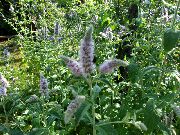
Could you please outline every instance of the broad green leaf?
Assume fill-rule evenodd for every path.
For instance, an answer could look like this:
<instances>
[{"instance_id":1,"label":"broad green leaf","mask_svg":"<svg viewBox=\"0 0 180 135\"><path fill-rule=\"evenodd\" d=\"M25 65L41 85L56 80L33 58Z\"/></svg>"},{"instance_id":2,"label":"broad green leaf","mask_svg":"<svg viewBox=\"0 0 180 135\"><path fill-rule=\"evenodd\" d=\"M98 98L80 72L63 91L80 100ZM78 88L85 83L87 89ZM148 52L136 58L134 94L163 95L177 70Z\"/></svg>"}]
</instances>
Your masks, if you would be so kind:
<instances>
[{"instance_id":1,"label":"broad green leaf","mask_svg":"<svg viewBox=\"0 0 180 135\"><path fill-rule=\"evenodd\" d=\"M96 84L93 89L93 90L95 93L99 93L101 90L101 88Z\"/></svg>"},{"instance_id":2,"label":"broad green leaf","mask_svg":"<svg viewBox=\"0 0 180 135\"><path fill-rule=\"evenodd\" d=\"M171 106L173 109L173 110L179 119L180 117L180 106L178 106L174 104L175 105L171 105Z\"/></svg>"},{"instance_id":3,"label":"broad green leaf","mask_svg":"<svg viewBox=\"0 0 180 135\"><path fill-rule=\"evenodd\" d=\"M111 124L106 124L108 125L99 126L97 127L97 131L98 131L97 135L118 135L118 133L117 132Z\"/></svg>"},{"instance_id":4,"label":"broad green leaf","mask_svg":"<svg viewBox=\"0 0 180 135\"><path fill-rule=\"evenodd\" d=\"M148 73L149 72L153 71L154 70L158 70L156 71L160 70L161 70L161 69L155 66L147 66L149 67L145 67L142 72L143 74L144 75Z\"/></svg>"},{"instance_id":5,"label":"broad green leaf","mask_svg":"<svg viewBox=\"0 0 180 135\"><path fill-rule=\"evenodd\" d=\"M122 120L124 123L129 122L130 117L130 113L128 111L125 116Z\"/></svg>"},{"instance_id":6,"label":"broad green leaf","mask_svg":"<svg viewBox=\"0 0 180 135\"><path fill-rule=\"evenodd\" d=\"M48 126L52 126L50 125L56 120L54 119L58 119L60 118L56 116L52 114L53 115L51 115L47 118L47 122Z\"/></svg>"},{"instance_id":7,"label":"broad green leaf","mask_svg":"<svg viewBox=\"0 0 180 135\"><path fill-rule=\"evenodd\" d=\"M114 90L113 86L111 84L107 79L103 78L99 78L95 81L99 81L102 82L106 84L113 90Z\"/></svg>"},{"instance_id":8,"label":"broad green leaf","mask_svg":"<svg viewBox=\"0 0 180 135\"><path fill-rule=\"evenodd\" d=\"M163 45L165 52L167 52L171 50L175 47L176 47L176 46L178 42L179 37L180 39L180 31L175 31L171 29L167 29L164 33L163 38Z\"/></svg>"},{"instance_id":9,"label":"broad green leaf","mask_svg":"<svg viewBox=\"0 0 180 135\"><path fill-rule=\"evenodd\" d=\"M133 84L134 83L138 81L137 80L139 76L138 77L140 69L140 68L138 64L132 63L133 64L129 64L128 67L128 74L129 78Z\"/></svg>"},{"instance_id":10,"label":"broad green leaf","mask_svg":"<svg viewBox=\"0 0 180 135\"><path fill-rule=\"evenodd\" d=\"M48 134L48 129L46 128L33 128L32 131L27 135L43 135Z\"/></svg>"},{"instance_id":11,"label":"broad green leaf","mask_svg":"<svg viewBox=\"0 0 180 135\"><path fill-rule=\"evenodd\" d=\"M78 126L79 123L83 118L86 114L90 107L91 106L90 103L86 102L82 104L80 108L79 108L75 114L76 122ZM87 121L88 121L88 120L87 119Z\"/></svg>"},{"instance_id":12,"label":"broad green leaf","mask_svg":"<svg viewBox=\"0 0 180 135\"><path fill-rule=\"evenodd\" d=\"M9 131L10 135L24 135L22 131L19 129L12 129Z\"/></svg>"},{"instance_id":13,"label":"broad green leaf","mask_svg":"<svg viewBox=\"0 0 180 135\"><path fill-rule=\"evenodd\" d=\"M7 131L6 127L2 124L0 124L0 131L6 133L4 132L8 132Z\"/></svg>"}]
</instances>

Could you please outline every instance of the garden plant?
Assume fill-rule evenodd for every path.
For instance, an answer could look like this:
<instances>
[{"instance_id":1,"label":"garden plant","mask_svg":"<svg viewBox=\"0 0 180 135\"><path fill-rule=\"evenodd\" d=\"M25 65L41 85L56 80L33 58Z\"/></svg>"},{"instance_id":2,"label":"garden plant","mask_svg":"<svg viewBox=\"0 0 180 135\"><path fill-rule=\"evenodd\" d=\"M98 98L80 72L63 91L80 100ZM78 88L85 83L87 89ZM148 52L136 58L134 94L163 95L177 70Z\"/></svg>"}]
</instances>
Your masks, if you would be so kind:
<instances>
[{"instance_id":1,"label":"garden plant","mask_svg":"<svg viewBox=\"0 0 180 135\"><path fill-rule=\"evenodd\" d=\"M45 1L37 0L6 0L0 2L0 30L9 29L5 32L0 32L0 36L5 33L13 33L12 38L7 41L0 43L0 53L1 57L0 66L0 135L111 135L176 135L180 134L180 77L179 68L180 54L179 41L180 35L179 26L179 12L180 0L72 0L49 0Z\"/></svg>"}]
</instances>

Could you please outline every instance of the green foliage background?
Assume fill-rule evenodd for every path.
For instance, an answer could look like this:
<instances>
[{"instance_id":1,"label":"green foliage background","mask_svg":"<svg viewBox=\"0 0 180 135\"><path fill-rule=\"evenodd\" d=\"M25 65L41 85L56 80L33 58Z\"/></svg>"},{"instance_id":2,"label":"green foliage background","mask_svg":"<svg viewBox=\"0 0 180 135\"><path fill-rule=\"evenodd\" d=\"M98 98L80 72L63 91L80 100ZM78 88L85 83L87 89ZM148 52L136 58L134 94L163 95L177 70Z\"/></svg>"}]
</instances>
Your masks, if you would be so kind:
<instances>
[{"instance_id":1,"label":"green foliage background","mask_svg":"<svg viewBox=\"0 0 180 135\"><path fill-rule=\"evenodd\" d=\"M125 56L123 59L129 61L128 72L128 78L117 84L113 78L116 76L121 77L120 71L115 70L112 74L104 75L100 75L95 72L91 75L96 78L93 83L93 90L96 94L95 103L97 135L171 135L180 134L180 111L179 92L180 88L179 57L180 53L179 44L179 19L173 20L173 16L177 10L176 17L180 14L177 9L179 1L163 0L151 0L150 4L146 4L145 1L139 2L139 0L134 1L116 0L105 2L101 0L86 0L84 3L77 0L56 1L50 0L43 1L39 0L19 0L17 1L8 1L14 10L11 10L10 16L5 16L1 9L0 11L4 21L10 25L17 33L16 37L9 41L0 45L0 49L2 56L0 71L10 83L10 87L8 89L7 96L0 96L0 134L25 135L37 135L41 134L46 135L70 135L77 134L81 135L92 134L91 115L91 103L88 98L78 110L69 124L65 125L64 120L64 113L68 105L73 99L72 89L80 95L90 96L88 86L84 79L80 77L75 77L65 66L63 62L59 59L59 55L65 55L77 59L78 55L80 41L83 37L87 27L92 24L94 28L93 37L95 44L96 68L105 60L116 57L116 49L122 42L121 36L131 32L128 28L131 22L128 19L128 8L130 4L134 3L138 5L139 11L138 17L132 21L138 25L138 29L127 40L131 41L132 49L131 59ZM50 97L47 99L41 96L39 92L39 75L41 71L48 80ZM61 27L59 36L53 36L54 24L57 20ZM108 27L112 29L113 39L107 37L103 37L100 33L105 31ZM3 56L3 51L5 47L8 47L11 54L8 58ZM38 96L37 101L30 103L26 101L34 94ZM168 10L170 18L167 21L164 14L164 9ZM41 30L48 29L46 38ZM122 30L120 26L125 26L127 30Z\"/></svg>"}]
</instances>

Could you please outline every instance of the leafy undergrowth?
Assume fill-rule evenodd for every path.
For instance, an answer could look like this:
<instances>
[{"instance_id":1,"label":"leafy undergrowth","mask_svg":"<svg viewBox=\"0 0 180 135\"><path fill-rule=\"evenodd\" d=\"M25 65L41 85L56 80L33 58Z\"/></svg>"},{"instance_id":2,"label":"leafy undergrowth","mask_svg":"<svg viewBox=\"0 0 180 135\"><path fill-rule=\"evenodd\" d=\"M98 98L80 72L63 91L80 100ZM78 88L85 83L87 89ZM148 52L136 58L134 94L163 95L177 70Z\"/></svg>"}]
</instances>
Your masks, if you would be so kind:
<instances>
[{"instance_id":1,"label":"leafy undergrowth","mask_svg":"<svg viewBox=\"0 0 180 135\"><path fill-rule=\"evenodd\" d=\"M179 63L180 59L179 40L179 33L177 24L169 15L169 20L165 20L159 9L162 8L163 13L174 13L175 3L167 5L167 3L157 3L153 1L149 4L145 1L141 3L137 2L127 1L100 2L88 0L84 3L79 3L67 1L57 3L49 1L45 3L38 1L31 1L30 3L22 1L16 5L11 4L11 16L3 18L17 31L18 36L6 42L0 43L0 52L1 56L0 67L0 134L7 135L89 135L172 135L180 134L180 101L179 94L180 82ZM136 7L140 8L141 13L135 18L131 19L130 12L130 7Z\"/></svg>"}]
</instances>

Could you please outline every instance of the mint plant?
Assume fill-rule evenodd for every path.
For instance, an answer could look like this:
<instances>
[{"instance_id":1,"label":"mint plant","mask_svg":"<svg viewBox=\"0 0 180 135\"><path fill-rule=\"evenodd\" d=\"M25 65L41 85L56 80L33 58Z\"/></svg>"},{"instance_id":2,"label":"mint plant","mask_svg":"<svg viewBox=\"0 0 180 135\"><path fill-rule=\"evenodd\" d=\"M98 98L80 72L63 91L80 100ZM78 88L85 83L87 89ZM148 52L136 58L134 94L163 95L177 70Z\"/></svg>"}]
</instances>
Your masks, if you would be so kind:
<instances>
[{"instance_id":1,"label":"mint plant","mask_svg":"<svg viewBox=\"0 0 180 135\"><path fill-rule=\"evenodd\" d=\"M93 90L93 83L94 77L90 74L95 70L95 66L93 62L94 56L94 42L92 36L93 30L93 26L90 26L87 30L84 37L81 41L80 46L79 56L80 60L79 62L68 57L64 56L60 56L61 59L65 62L67 66L72 72L74 74L78 76L82 76L85 79L89 86L90 95L89 96L91 103L91 107L92 113L91 111L92 116L92 120L91 124L93 128L93 135L96 135L96 130L95 111L95 107L96 103L95 101L96 99L94 98L96 93ZM113 60L106 60L105 62L101 64L99 69L99 73L108 73L112 72L114 68L116 68L120 66L124 66L125 67L129 65L128 62L123 61L121 60L115 59ZM76 99L71 102L67 109L65 113L65 118L64 120L66 124L69 122L72 116L80 106L83 100L85 100L85 97L77 96Z\"/></svg>"}]
</instances>

